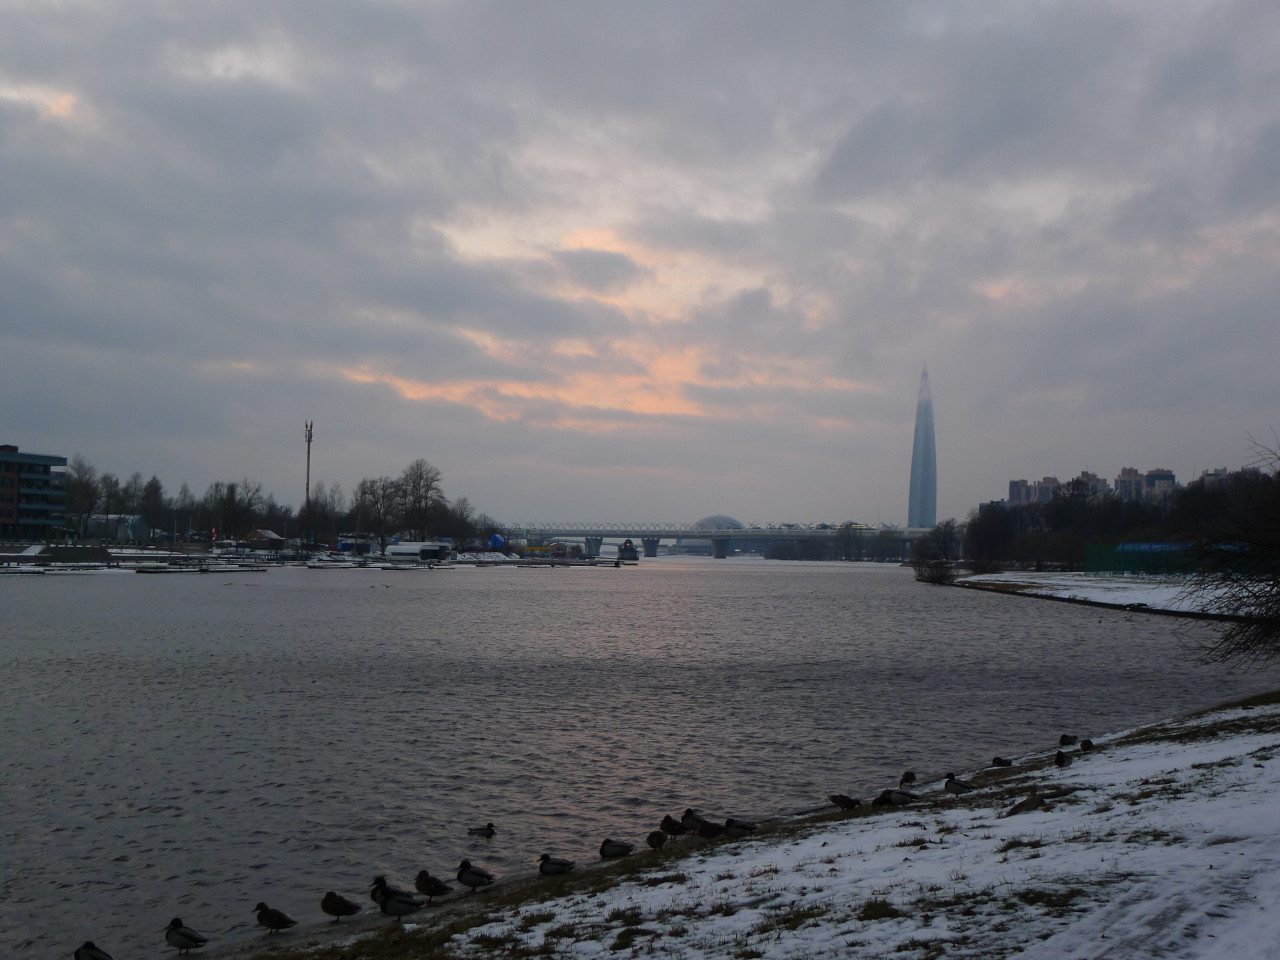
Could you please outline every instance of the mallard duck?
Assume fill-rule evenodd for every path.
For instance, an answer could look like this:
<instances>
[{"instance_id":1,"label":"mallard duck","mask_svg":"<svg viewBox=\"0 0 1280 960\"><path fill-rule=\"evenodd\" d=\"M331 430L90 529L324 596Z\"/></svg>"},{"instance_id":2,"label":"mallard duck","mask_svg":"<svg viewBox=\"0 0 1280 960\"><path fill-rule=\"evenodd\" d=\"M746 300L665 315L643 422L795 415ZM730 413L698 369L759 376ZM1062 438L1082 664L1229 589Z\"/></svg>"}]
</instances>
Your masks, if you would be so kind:
<instances>
[{"instance_id":1,"label":"mallard duck","mask_svg":"<svg viewBox=\"0 0 1280 960\"><path fill-rule=\"evenodd\" d=\"M394 918L397 923L401 923L404 916L417 911L423 907L422 901L409 897L388 895L379 904L381 912L386 915Z\"/></svg>"},{"instance_id":2,"label":"mallard duck","mask_svg":"<svg viewBox=\"0 0 1280 960\"><path fill-rule=\"evenodd\" d=\"M894 789L890 788L884 790L875 798L871 802L871 807L876 808L891 806L901 806L914 802L919 799L917 795L901 789Z\"/></svg>"},{"instance_id":3,"label":"mallard duck","mask_svg":"<svg viewBox=\"0 0 1280 960\"><path fill-rule=\"evenodd\" d=\"M1094 748L1094 742L1090 739L1086 738L1081 740L1079 745L1081 752L1091 752Z\"/></svg>"},{"instance_id":4,"label":"mallard duck","mask_svg":"<svg viewBox=\"0 0 1280 960\"><path fill-rule=\"evenodd\" d=\"M703 817L691 808L687 808L683 814L680 823L686 832L697 832L700 826L705 823L709 822Z\"/></svg>"},{"instance_id":5,"label":"mallard duck","mask_svg":"<svg viewBox=\"0 0 1280 960\"><path fill-rule=\"evenodd\" d=\"M742 839L758 829L757 824L733 818L728 818L725 823L724 828L724 835L731 839Z\"/></svg>"},{"instance_id":6,"label":"mallard duck","mask_svg":"<svg viewBox=\"0 0 1280 960\"><path fill-rule=\"evenodd\" d=\"M959 795L971 791L975 789L973 785L956 777L953 773L947 773L944 784L944 791L954 795Z\"/></svg>"},{"instance_id":7,"label":"mallard duck","mask_svg":"<svg viewBox=\"0 0 1280 960\"><path fill-rule=\"evenodd\" d=\"M470 888L470 893L474 893L477 888L494 884L494 877L489 871L474 865L468 860L464 860L460 863L457 873L457 881L461 884Z\"/></svg>"},{"instance_id":8,"label":"mallard duck","mask_svg":"<svg viewBox=\"0 0 1280 960\"><path fill-rule=\"evenodd\" d=\"M913 771L909 770L904 772L900 778L899 785L899 789L905 789L915 783L917 779L916 775Z\"/></svg>"},{"instance_id":9,"label":"mallard duck","mask_svg":"<svg viewBox=\"0 0 1280 960\"><path fill-rule=\"evenodd\" d=\"M496 832L494 824L490 822L482 826L469 828L468 833L469 835L488 838L492 838Z\"/></svg>"},{"instance_id":10,"label":"mallard duck","mask_svg":"<svg viewBox=\"0 0 1280 960\"><path fill-rule=\"evenodd\" d=\"M678 836L683 835L689 832L682 822L669 815L664 815L660 825L661 831L670 836Z\"/></svg>"},{"instance_id":11,"label":"mallard duck","mask_svg":"<svg viewBox=\"0 0 1280 960\"><path fill-rule=\"evenodd\" d=\"M391 886L383 876L376 876L373 881L370 896L375 903L379 903L387 896L392 896L413 899L415 895L410 891Z\"/></svg>"},{"instance_id":12,"label":"mallard duck","mask_svg":"<svg viewBox=\"0 0 1280 960\"><path fill-rule=\"evenodd\" d=\"M1065 768L1070 766L1072 762L1072 757L1068 754L1060 750L1056 752L1054 760L1056 766L1060 768Z\"/></svg>"},{"instance_id":13,"label":"mallard duck","mask_svg":"<svg viewBox=\"0 0 1280 960\"><path fill-rule=\"evenodd\" d=\"M665 844L668 834L662 830L657 830L649 833L646 838L646 843L652 850L661 850Z\"/></svg>"},{"instance_id":14,"label":"mallard duck","mask_svg":"<svg viewBox=\"0 0 1280 960\"><path fill-rule=\"evenodd\" d=\"M1076 735L1062 734L1059 739L1059 746L1064 747L1075 745L1078 739Z\"/></svg>"},{"instance_id":15,"label":"mallard duck","mask_svg":"<svg viewBox=\"0 0 1280 960\"><path fill-rule=\"evenodd\" d=\"M843 794L836 793L828 795L828 798L832 804L843 810L852 810L861 806L861 801Z\"/></svg>"},{"instance_id":16,"label":"mallard duck","mask_svg":"<svg viewBox=\"0 0 1280 960\"><path fill-rule=\"evenodd\" d=\"M74 960L112 960L112 957L105 951L98 947L91 941L86 941L83 945L76 949L74 953Z\"/></svg>"},{"instance_id":17,"label":"mallard duck","mask_svg":"<svg viewBox=\"0 0 1280 960\"><path fill-rule=\"evenodd\" d=\"M419 894L427 896L429 905L435 896L445 896L453 890L444 880L431 876L427 870L423 869L419 871L415 879L415 888Z\"/></svg>"},{"instance_id":18,"label":"mallard duck","mask_svg":"<svg viewBox=\"0 0 1280 960\"><path fill-rule=\"evenodd\" d=\"M1013 766L1013 760L999 756L995 756L992 761L992 767L1009 767Z\"/></svg>"},{"instance_id":19,"label":"mallard duck","mask_svg":"<svg viewBox=\"0 0 1280 960\"><path fill-rule=\"evenodd\" d=\"M699 837L708 840L716 839L723 835L725 831L724 825L704 819L702 819L697 828L697 833Z\"/></svg>"},{"instance_id":20,"label":"mallard duck","mask_svg":"<svg viewBox=\"0 0 1280 960\"><path fill-rule=\"evenodd\" d=\"M626 842L606 838L602 843L599 850L601 858L616 858L624 856L630 853L634 849L634 845Z\"/></svg>"},{"instance_id":21,"label":"mallard duck","mask_svg":"<svg viewBox=\"0 0 1280 960\"><path fill-rule=\"evenodd\" d=\"M260 902L253 908L257 915L257 923L267 928L269 934L278 932L289 927L296 925L296 921L280 910L268 907L264 902Z\"/></svg>"},{"instance_id":22,"label":"mallard duck","mask_svg":"<svg viewBox=\"0 0 1280 960\"><path fill-rule=\"evenodd\" d=\"M375 878L371 894L372 899L378 904L382 913L395 918L398 924L402 917L421 908L423 904L413 893L390 886L382 875Z\"/></svg>"},{"instance_id":23,"label":"mallard duck","mask_svg":"<svg viewBox=\"0 0 1280 960\"><path fill-rule=\"evenodd\" d=\"M167 942L178 949L180 955L185 954L190 950L202 947L207 944L208 939L185 925L180 918L172 918L165 931L165 937Z\"/></svg>"},{"instance_id":24,"label":"mallard duck","mask_svg":"<svg viewBox=\"0 0 1280 960\"><path fill-rule=\"evenodd\" d=\"M322 911L335 918L331 923L338 924L343 916L350 916L360 912L361 908L354 902L329 890L323 897L321 903Z\"/></svg>"},{"instance_id":25,"label":"mallard duck","mask_svg":"<svg viewBox=\"0 0 1280 960\"><path fill-rule=\"evenodd\" d=\"M575 867L575 861L553 857L545 852L539 859L539 872L545 875L556 875L570 872Z\"/></svg>"},{"instance_id":26,"label":"mallard duck","mask_svg":"<svg viewBox=\"0 0 1280 960\"><path fill-rule=\"evenodd\" d=\"M1038 785L1032 785L1031 792L1027 797L1012 806L1005 814L1005 816L1012 816L1030 812L1039 808L1044 805L1045 799L1039 792Z\"/></svg>"}]
</instances>

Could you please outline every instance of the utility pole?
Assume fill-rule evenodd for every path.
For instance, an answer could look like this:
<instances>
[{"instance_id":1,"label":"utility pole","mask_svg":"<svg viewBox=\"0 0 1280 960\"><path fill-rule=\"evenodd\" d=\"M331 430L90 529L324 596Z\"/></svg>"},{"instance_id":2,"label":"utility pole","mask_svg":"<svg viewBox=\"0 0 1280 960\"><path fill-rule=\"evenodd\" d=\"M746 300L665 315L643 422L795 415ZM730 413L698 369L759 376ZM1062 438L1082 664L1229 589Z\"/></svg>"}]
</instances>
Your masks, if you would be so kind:
<instances>
[{"instance_id":1,"label":"utility pole","mask_svg":"<svg viewBox=\"0 0 1280 960\"><path fill-rule=\"evenodd\" d=\"M311 532L312 522L309 503L309 489L311 445L313 437L313 421L305 421L304 437L306 446L306 479L304 493L304 509L306 516L306 526L305 530L307 542L306 551L310 552L313 537Z\"/></svg>"}]
</instances>

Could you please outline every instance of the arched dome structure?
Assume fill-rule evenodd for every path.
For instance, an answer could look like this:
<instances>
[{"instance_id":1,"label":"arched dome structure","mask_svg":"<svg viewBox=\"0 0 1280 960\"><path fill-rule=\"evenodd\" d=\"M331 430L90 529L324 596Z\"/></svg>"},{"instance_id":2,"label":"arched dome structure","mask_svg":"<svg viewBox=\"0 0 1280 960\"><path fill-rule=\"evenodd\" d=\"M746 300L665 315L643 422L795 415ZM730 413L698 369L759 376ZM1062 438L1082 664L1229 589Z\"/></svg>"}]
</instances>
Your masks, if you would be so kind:
<instances>
[{"instance_id":1,"label":"arched dome structure","mask_svg":"<svg viewBox=\"0 0 1280 960\"><path fill-rule=\"evenodd\" d=\"M745 525L736 519L726 515L712 515L696 521L691 525L693 529L704 530L746 529Z\"/></svg>"}]
</instances>

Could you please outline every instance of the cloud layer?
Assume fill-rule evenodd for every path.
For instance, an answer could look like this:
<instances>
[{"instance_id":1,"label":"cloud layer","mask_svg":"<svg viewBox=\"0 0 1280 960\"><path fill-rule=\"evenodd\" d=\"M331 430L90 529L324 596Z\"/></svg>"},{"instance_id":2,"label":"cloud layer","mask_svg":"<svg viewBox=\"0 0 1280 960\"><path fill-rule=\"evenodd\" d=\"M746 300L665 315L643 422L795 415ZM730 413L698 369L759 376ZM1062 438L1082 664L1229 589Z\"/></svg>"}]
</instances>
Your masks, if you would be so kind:
<instances>
[{"instance_id":1,"label":"cloud layer","mask_svg":"<svg viewBox=\"0 0 1280 960\"><path fill-rule=\"evenodd\" d=\"M718 511L749 521L904 522L916 387L928 363L939 444L939 516L962 516L1018 477L1170 467L1182 478L1249 460L1249 436L1270 439L1277 424L1274 358L1280 355L1280 9L1270 2L950 4L543 3L155 3L0 3L0 440L43 452L82 453L104 470L157 474L172 488L252 475L287 503L301 501L304 419L316 421L313 475L347 487L425 456L444 472L445 490L504 520L687 520Z\"/></svg>"}]
</instances>

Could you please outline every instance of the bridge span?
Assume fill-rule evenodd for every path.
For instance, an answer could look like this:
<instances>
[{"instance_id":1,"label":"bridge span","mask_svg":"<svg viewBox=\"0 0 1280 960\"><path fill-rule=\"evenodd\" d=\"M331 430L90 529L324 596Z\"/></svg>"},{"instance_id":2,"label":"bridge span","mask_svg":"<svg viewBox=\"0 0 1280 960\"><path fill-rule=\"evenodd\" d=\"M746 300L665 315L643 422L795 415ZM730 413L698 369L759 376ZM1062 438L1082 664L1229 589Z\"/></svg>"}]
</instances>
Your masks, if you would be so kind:
<instances>
[{"instance_id":1,"label":"bridge span","mask_svg":"<svg viewBox=\"0 0 1280 960\"><path fill-rule=\"evenodd\" d=\"M598 557L604 540L631 540L641 545L644 557L656 557L659 545L663 539L679 542L690 540L710 541L714 557L727 558L730 542L765 544L784 542L800 545L817 541L830 542L856 538L864 543L874 538L887 535L904 549L920 532L891 528L877 528L858 523L805 525L801 524L755 525L739 528L711 528L685 523L557 524L507 524L502 528L507 540L524 539L533 544L543 544L554 541L582 540L586 557Z\"/></svg>"}]
</instances>

